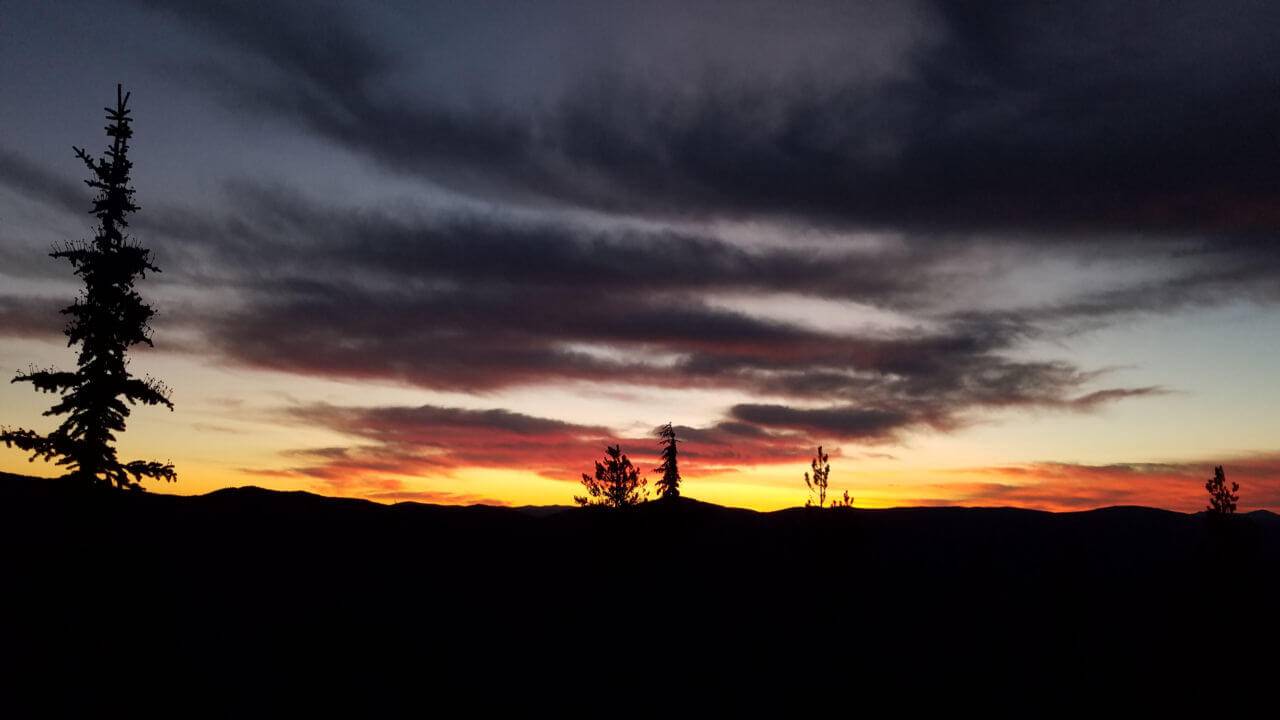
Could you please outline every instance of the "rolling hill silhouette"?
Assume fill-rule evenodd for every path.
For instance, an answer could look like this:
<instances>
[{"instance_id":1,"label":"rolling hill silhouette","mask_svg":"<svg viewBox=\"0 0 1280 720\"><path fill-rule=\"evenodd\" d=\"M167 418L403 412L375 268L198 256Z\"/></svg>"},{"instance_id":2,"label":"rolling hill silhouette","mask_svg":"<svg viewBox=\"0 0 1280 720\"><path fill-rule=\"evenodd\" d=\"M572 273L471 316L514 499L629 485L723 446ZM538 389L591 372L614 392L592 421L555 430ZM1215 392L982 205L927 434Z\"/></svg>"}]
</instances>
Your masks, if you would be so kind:
<instances>
[{"instance_id":1,"label":"rolling hill silhouette","mask_svg":"<svg viewBox=\"0 0 1280 720\"><path fill-rule=\"evenodd\" d=\"M125 658L223 697L240 697L295 673L358 673L444 695L497 675L572 685L584 665L652 667L648 663L675 662L677 681L705 688L717 678L774 676L780 684L803 681L811 664L881 684L988 675L1025 685L1084 686L1132 683L1134 667L1168 679L1239 643L1268 643L1258 629L1272 626L1280 564L1280 517L1268 512L1247 512L1220 526L1205 517L1135 506L1062 514L1005 508L928 508L755 512L678 498L619 512L601 508L509 508L377 503L247 487L194 496L76 491L54 482L0 474L0 521L13 622L7 645L25 662L53 670L127 664ZM1210 608L1231 616L1227 626L1214 621Z\"/></svg>"}]
</instances>

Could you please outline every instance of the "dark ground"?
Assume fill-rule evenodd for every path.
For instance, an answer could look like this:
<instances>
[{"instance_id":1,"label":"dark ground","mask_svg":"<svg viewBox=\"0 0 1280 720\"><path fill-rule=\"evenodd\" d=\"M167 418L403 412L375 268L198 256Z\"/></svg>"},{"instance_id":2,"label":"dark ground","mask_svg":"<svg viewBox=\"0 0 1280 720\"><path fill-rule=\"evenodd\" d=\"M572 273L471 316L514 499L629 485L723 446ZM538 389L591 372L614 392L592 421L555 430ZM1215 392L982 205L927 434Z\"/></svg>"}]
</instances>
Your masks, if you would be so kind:
<instances>
[{"instance_id":1,"label":"dark ground","mask_svg":"<svg viewBox=\"0 0 1280 720\"><path fill-rule=\"evenodd\" d=\"M89 687L145 688L148 698L171 697L185 708L198 696L217 708L291 708L290 696L376 703L407 696L431 706L464 695L472 705L556 702L595 695L619 698L687 688L706 698L753 702L758 695L834 700L878 695L900 706L979 697L1007 702L1023 692L1060 700L1107 688L1177 697L1229 688L1230 698L1279 680L1274 647L1280 580L1280 516L1256 511L1217 524L1205 517L1132 506L1061 514L1008 509L789 510L762 514L681 499L621 512L573 509L556 512L369 502L245 488L197 496L75 491L56 482L0 475L0 527L8 608L3 640L9 658L34 675L65 679L77 691L43 696L50 707L76 710L96 701Z\"/></svg>"}]
</instances>

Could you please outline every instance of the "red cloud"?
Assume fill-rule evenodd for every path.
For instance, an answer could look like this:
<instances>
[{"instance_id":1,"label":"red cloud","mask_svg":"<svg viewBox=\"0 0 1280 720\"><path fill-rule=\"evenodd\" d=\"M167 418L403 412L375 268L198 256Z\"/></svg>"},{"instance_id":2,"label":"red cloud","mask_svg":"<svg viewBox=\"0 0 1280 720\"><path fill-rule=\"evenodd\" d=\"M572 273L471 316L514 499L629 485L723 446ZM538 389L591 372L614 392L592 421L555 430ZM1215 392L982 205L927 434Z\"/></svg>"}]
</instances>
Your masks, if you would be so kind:
<instances>
[{"instance_id":1,"label":"red cloud","mask_svg":"<svg viewBox=\"0 0 1280 720\"><path fill-rule=\"evenodd\" d=\"M321 404L292 408L284 412L288 421L323 427L360 439L351 446L289 450L284 455L300 462L285 470L245 470L260 476L310 478L324 491L382 500L410 498L402 478L408 476L440 476L461 468L492 468L526 470L555 480L576 481L592 464L606 445L619 444L644 469L659 464L657 440L651 436L620 437L601 427L582 425L501 410L476 410L430 406L341 407ZM686 478L728 471L744 466L782 462L805 462L812 450L812 444L803 434L770 432L746 423L723 422L706 428L676 427L681 442L681 469ZM430 501L467 503L476 499L431 494Z\"/></svg>"},{"instance_id":2,"label":"red cloud","mask_svg":"<svg viewBox=\"0 0 1280 720\"><path fill-rule=\"evenodd\" d=\"M1058 511L1078 510L1117 505L1145 505L1194 512L1205 509L1208 500L1203 484L1213 473L1214 465L1224 465L1229 481L1240 483L1240 510L1265 509L1280 510L1280 453L1179 463L1127 463L1095 466L1065 463L1040 463L971 469L963 472L990 476L991 482L942 483L934 487L946 498L916 500L918 504L941 505L1004 505Z\"/></svg>"}]
</instances>

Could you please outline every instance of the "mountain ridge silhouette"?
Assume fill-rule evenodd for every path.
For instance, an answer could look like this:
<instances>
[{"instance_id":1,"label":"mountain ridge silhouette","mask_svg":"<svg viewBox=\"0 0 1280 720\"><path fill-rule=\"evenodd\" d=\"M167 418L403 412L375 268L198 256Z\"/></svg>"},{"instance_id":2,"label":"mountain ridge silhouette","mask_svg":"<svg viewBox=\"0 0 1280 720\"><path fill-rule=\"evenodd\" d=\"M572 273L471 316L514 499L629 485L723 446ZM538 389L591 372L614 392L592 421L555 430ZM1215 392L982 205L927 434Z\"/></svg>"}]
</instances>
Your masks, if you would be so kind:
<instances>
[{"instance_id":1,"label":"mountain ridge silhouette","mask_svg":"<svg viewBox=\"0 0 1280 720\"><path fill-rule=\"evenodd\" d=\"M304 490L280 490L253 485L218 488L202 494L148 493L149 497L182 498L186 499L263 498L275 496L341 503L359 503L374 507L392 508L418 506L432 508L478 508L508 511L540 517L571 511L610 512L609 508L585 509L575 505L498 505L480 502L464 504L426 502L418 500L403 500L387 503L364 498L328 495ZM1186 512L1152 506L1125 504L1075 510L1057 511L1001 505L941 505L915 506L911 505L870 508L827 509L828 512L878 513L885 512L910 512L933 513L951 511L1009 511L1017 513L1038 513L1050 515L1082 515L1092 513L1137 512L1165 513L1178 516L1195 517L1205 516L1206 511ZM690 507L704 508L710 511L740 512L767 515L794 513L813 513L815 509L798 506L769 510L764 510L722 505L689 497L681 496L673 499L654 499L636 506L650 512L678 507L686 513ZM59 479L0 472L0 482L17 482L58 483ZM1239 517L1267 518L1280 522L1280 514L1267 509L1238 512Z\"/></svg>"},{"instance_id":2,"label":"mountain ridge silhouette","mask_svg":"<svg viewBox=\"0 0 1280 720\"><path fill-rule=\"evenodd\" d=\"M199 496L80 490L47 480L1 475L0 535L7 592L6 646L30 668L81 673L84 667L149 667L191 697L219 698L254 678L255 688L297 671L312 681L291 691L317 693L314 679L338 673L432 698L484 703L483 679L497 678L545 689L567 681L569 667L641 668L677 661L680 687L720 693L766 682L789 688L822 667L880 689L990 682L1081 693L1136 685L1135 668L1159 681L1148 691L1194 682L1205 657L1247 657L1247 648L1279 641L1270 631L1280 595L1280 517L1263 510L1218 522L1202 514L1129 506L1063 513L1010 508L789 509L767 512L722 507L683 497L625 509L569 508L540 514L519 508L375 502L253 487L223 489Z\"/></svg>"}]
</instances>

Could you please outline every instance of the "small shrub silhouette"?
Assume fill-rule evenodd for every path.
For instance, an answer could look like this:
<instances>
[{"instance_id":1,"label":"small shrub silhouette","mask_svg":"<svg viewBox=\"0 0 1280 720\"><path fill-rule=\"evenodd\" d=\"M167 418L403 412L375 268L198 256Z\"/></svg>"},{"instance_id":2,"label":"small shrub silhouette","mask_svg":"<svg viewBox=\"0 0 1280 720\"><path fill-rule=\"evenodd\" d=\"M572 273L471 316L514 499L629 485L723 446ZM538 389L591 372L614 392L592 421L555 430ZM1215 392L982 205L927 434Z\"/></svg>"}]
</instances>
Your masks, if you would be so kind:
<instances>
[{"instance_id":1,"label":"small shrub silhouette","mask_svg":"<svg viewBox=\"0 0 1280 720\"><path fill-rule=\"evenodd\" d=\"M661 473L661 477L654 483L660 498L674 498L680 495L680 476L678 468L678 460L677 439L672 424L668 423L655 429L655 435L660 439L662 464L653 471Z\"/></svg>"},{"instance_id":2,"label":"small shrub silhouette","mask_svg":"<svg viewBox=\"0 0 1280 720\"><path fill-rule=\"evenodd\" d=\"M617 445L607 446L604 462L596 461L594 477L584 473L581 481L587 492L586 496L575 496L575 502L583 506L595 505L619 508L637 505L647 498L646 479L639 475L639 471Z\"/></svg>"},{"instance_id":3,"label":"small shrub silhouette","mask_svg":"<svg viewBox=\"0 0 1280 720\"><path fill-rule=\"evenodd\" d=\"M1216 516L1225 516L1233 514L1236 510L1239 497L1236 493L1240 490L1238 483L1232 482L1229 491L1226 483L1224 470L1222 466L1216 466L1214 477L1209 479L1205 484L1205 488L1210 496L1210 503L1207 509L1210 514Z\"/></svg>"},{"instance_id":4,"label":"small shrub silhouette","mask_svg":"<svg viewBox=\"0 0 1280 720\"><path fill-rule=\"evenodd\" d=\"M128 216L139 209L133 200L128 153L132 133L128 94L118 85L116 108L106 108L108 124L105 131L112 141L103 158L96 159L80 148L73 148L92 174L85 184L97 191L92 210L99 222L93 241L69 242L51 253L51 258L68 260L84 283L80 297L60 312L71 317L64 331L70 345L80 345L76 372L34 368L17 375L12 382L30 382L35 390L63 396L45 415L68 415L61 425L46 436L27 429L0 428L0 442L31 453L31 460L42 459L68 468L67 478L95 486L141 489L142 478L177 480L172 464L149 461L119 462L114 445L116 433L123 432L133 404L160 405L173 409L166 386L154 379L133 377L128 371L128 348L139 343L152 344L148 322L156 312L138 294L133 284L148 271L159 272L147 250L126 234Z\"/></svg>"},{"instance_id":5,"label":"small shrub silhouette","mask_svg":"<svg viewBox=\"0 0 1280 720\"><path fill-rule=\"evenodd\" d=\"M844 490L842 498L834 500L830 506L833 510L838 508L843 509L853 508L854 504L854 498L849 494L848 490Z\"/></svg>"}]
</instances>

